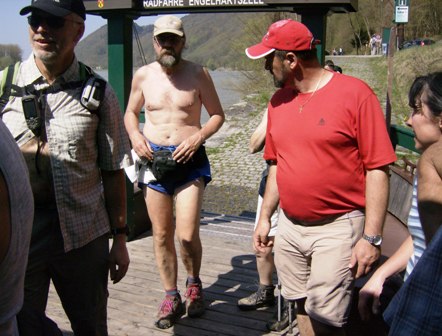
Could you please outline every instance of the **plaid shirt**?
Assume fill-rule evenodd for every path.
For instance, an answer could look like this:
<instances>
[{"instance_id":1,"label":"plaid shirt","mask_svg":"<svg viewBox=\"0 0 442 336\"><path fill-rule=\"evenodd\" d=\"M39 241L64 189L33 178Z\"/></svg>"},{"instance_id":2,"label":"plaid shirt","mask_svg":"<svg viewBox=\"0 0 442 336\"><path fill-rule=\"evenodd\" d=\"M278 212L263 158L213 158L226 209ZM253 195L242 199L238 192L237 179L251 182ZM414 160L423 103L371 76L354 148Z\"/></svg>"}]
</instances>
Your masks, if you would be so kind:
<instances>
[{"instance_id":1,"label":"plaid shirt","mask_svg":"<svg viewBox=\"0 0 442 336\"><path fill-rule=\"evenodd\" d=\"M98 113L93 114L82 106L79 101L82 88L71 89L43 95L42 106L50 156L54 190L62 235L66 252L83 246L109 231L110 225L103 194L100 169L112 171L121 169L131 164L129 140L124 128L123 119L115 93L109 85L106 85L105 98ZM2 118L14 137L25 134L21 140L34 136L27 127L20 98L13 98L6 106ZM17 77L17 85L22 86L33 84L37 90L50 86L36 66L33 54L21 64ZM79 62L75 59L72 64L53 84L80 80Z\"/></svg>"}]
</instances>

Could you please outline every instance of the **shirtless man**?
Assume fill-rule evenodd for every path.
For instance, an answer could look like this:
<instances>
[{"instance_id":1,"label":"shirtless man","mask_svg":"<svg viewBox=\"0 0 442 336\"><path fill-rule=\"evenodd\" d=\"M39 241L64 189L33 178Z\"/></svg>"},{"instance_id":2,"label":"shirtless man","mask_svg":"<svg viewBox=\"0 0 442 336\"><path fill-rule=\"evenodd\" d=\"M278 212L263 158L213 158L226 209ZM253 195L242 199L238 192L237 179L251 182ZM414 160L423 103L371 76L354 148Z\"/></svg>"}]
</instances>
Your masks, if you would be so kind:
<instances>
[{"instance_id":1,"label":"shirtless man","mask_svg":"<svg viewBox=\"0 0 442 336\"><path fill-rule=\"evenodd\" d=\"M141 185L152 224L154 241L154 249L161 280L166 293L165 299L160 306L155 324L160 329L170 328L185 311L177 287L177 257L174 241L175 230L180 246L180 254L188 275L186 283L186 309L189 317L197 317L203 315L204 307L201 281L199 277L202 255L202 248L199 235L200 213L205 185L211 180L210 167L204 148L203 143L221 127L224 121L224 114L212 80L206 68L180 58L185 45L185 36L181 20L171 14L158 18L154 25L153 44L157 58L155 62L142 67L134 74L130 96L125 116L125 125L134 149L137 155L150 161L162 150L169 150L174 161L178 163L178 170L168 178L161 178ZM202 104L211 116L203 128L200 122ZM142 134L139 129L139 114L144 106L146 116L146 120ZM175 178L183 168L187 170L183 178ZM173 208L174 198L176 203L175 210L175 226Z\"/></svg>"}]
</instances>

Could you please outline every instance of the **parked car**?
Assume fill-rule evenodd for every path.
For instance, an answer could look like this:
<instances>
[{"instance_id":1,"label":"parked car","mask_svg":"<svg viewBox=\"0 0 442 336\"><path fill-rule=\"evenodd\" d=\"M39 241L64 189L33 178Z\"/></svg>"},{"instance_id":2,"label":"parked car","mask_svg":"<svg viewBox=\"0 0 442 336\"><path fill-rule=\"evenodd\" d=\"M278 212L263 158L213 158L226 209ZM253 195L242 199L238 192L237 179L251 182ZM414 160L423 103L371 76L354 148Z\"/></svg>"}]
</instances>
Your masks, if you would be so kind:
<instances>
[{"instance_id":1,"label":"parked car","mask_svg":"<svg viewBox=\"0 0 442 336\"><path fill-rule=\"evenodd\" d=\"M418 38L420 39L416 39L409 41L407 41L403 42L401 50L402 49L406 49L411 47L418 46L430 45L435 43L435 41L430 39L422 39Z\"/></svg>"}]
</instances>

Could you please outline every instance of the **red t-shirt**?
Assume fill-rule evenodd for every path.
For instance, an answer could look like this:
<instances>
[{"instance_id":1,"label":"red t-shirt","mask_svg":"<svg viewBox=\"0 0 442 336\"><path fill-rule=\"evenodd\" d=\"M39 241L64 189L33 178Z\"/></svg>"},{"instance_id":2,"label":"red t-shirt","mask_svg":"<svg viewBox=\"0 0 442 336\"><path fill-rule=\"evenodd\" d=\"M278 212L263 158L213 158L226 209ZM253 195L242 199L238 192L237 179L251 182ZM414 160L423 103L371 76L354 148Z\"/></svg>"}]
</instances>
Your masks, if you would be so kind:
<instances>
[{"instance_id":1,"label":"red t-shirt","mask_svg":"<svg viewBox=\"0 0 442 336\"><path fill-rule=\"evenodd\" d=\"M382 109L374 92L361 80L341 74L334 74L333 78L313 95L309 93L297 95L292 88L279 89L273 96L268 106L268 124L264 159L277 161L277 181L281 208L291 217L304 221L316 221L324 218L358 209L365 209L365 171L387 165L395 161L396 157L388 134ZM299 112L300 103L304 105L302 112Z\"/></svg>"}]
</instances>

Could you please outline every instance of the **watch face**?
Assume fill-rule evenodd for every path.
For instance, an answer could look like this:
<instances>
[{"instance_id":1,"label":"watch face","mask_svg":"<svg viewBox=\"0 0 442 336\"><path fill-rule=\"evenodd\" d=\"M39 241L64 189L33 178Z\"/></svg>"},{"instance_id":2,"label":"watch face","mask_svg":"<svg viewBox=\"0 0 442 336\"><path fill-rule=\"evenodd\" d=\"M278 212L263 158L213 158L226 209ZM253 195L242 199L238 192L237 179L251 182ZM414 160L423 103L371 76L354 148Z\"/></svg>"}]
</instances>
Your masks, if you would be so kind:
<instances>
[{"instance_id":1,"label":"watch face","mask_svg":"<svg viewBox=\"0 0 442 336\"><path fill-rule=\"evenodd\" d=\"M378 246L380 246L382 242L382 237L380 236L375 236L373 240L373 245Z\"/></svg>"},{"instance_id":2,"label":"watch face","mask_svg":"<svg viewBox=\"0 0 442 336\"><path fill-rule=\"evenodd\" d=\"M382 242L382 237L381 235L373 236L369 236L364 234L363 237L366 240L371 244L375 246L380 246Z\"/></svg>"}]
</instances>

